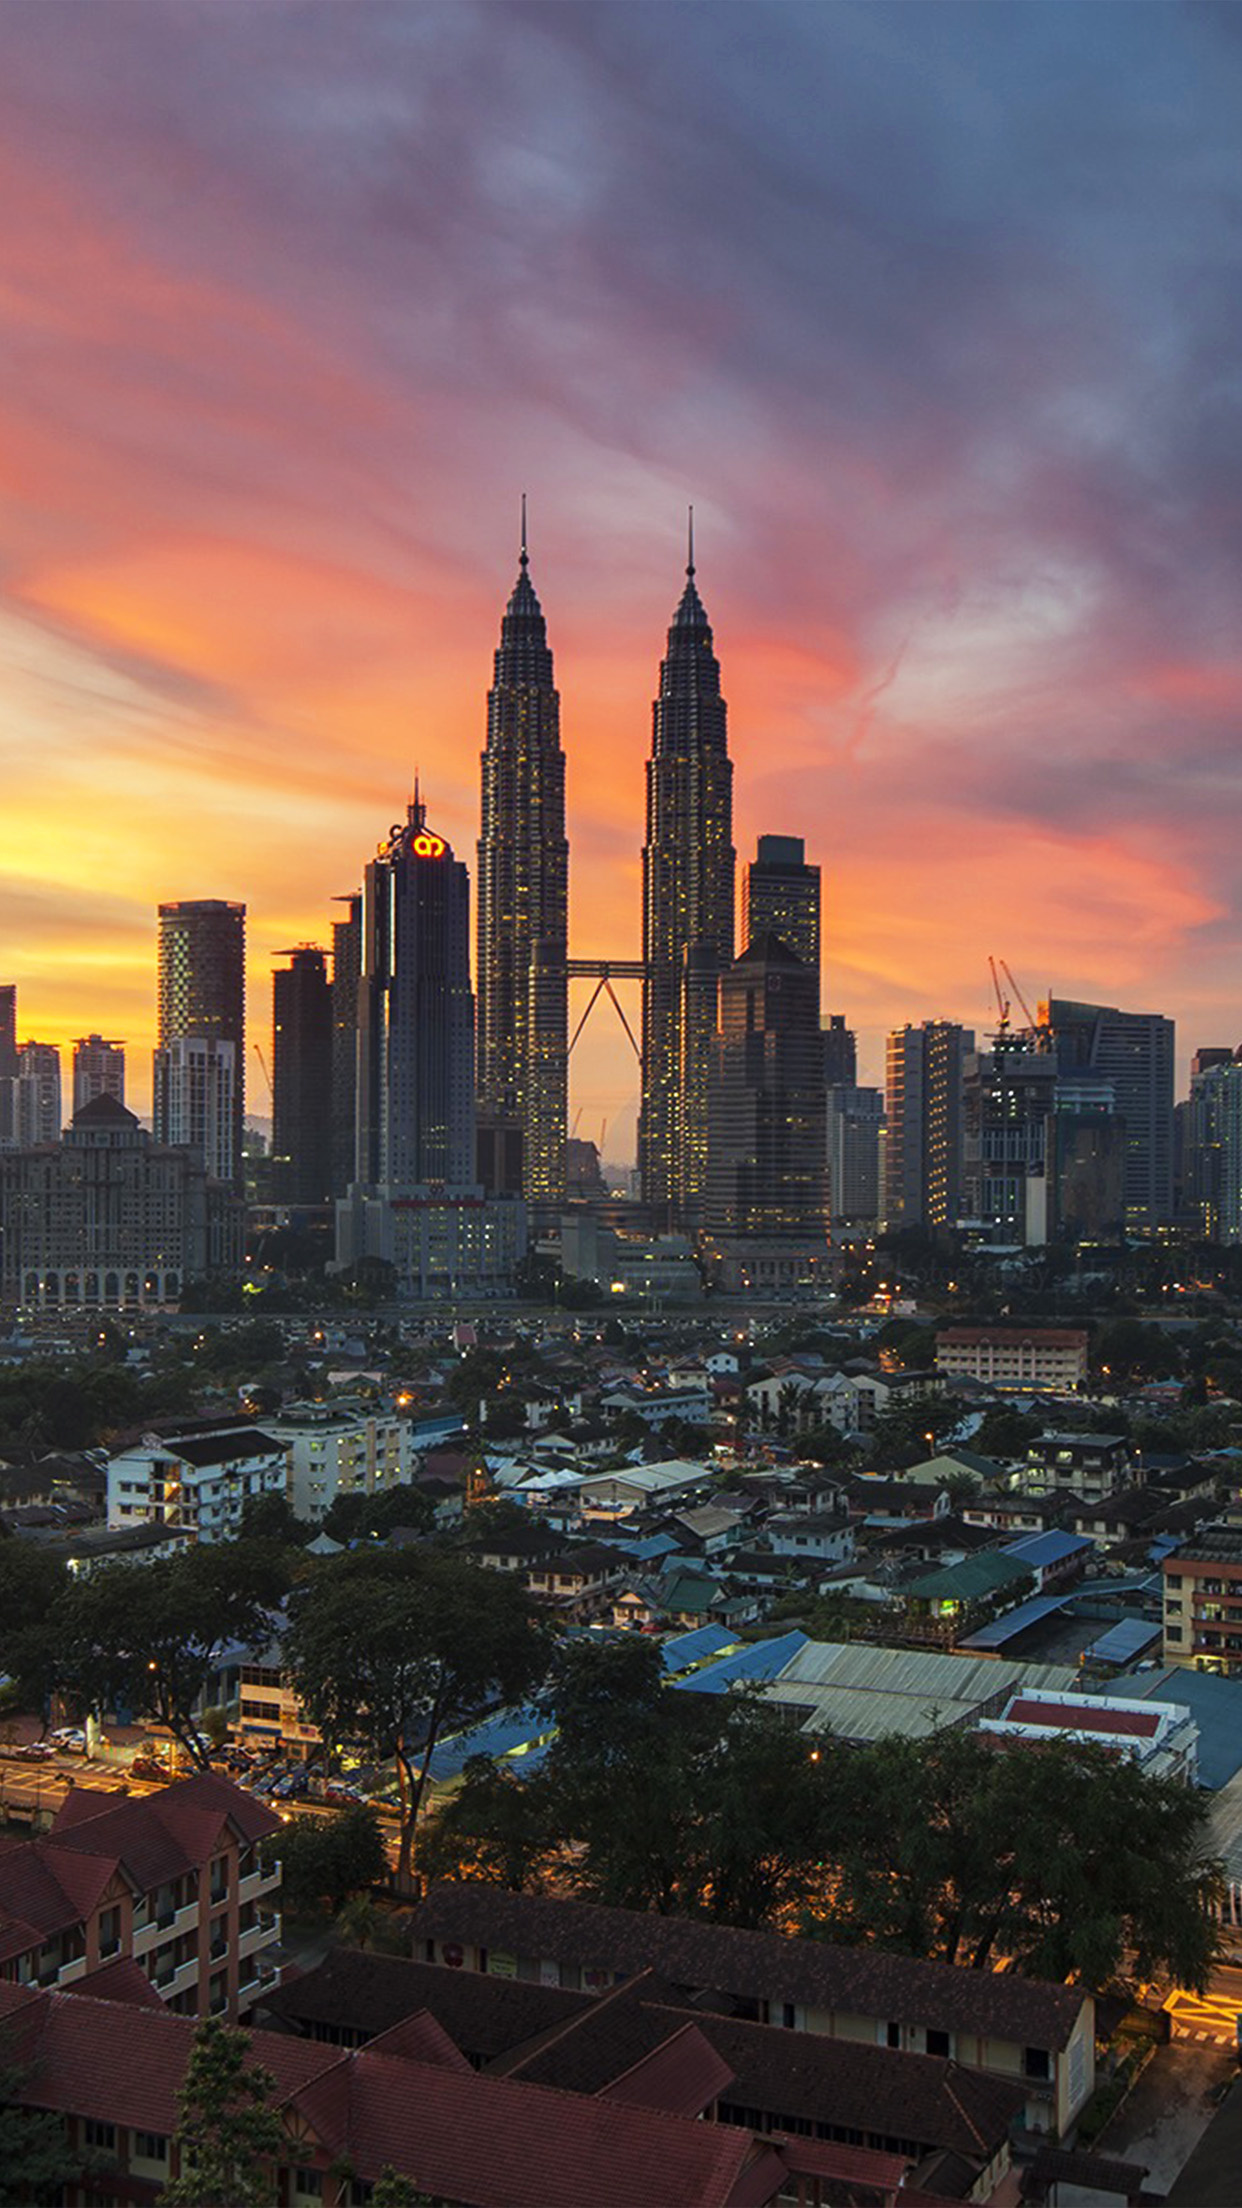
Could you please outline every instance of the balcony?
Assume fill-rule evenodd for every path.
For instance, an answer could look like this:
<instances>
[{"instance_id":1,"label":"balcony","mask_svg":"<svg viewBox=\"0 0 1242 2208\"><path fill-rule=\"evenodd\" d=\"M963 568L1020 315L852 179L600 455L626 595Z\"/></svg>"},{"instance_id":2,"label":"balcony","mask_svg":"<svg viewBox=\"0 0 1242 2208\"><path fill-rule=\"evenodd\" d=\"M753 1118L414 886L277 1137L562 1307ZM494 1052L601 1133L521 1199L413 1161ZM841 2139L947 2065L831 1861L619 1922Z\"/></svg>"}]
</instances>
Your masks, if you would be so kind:
<instances>
[{"instance_id":1,"label":"balcony","mask_svg":"<svg viewBox=\"0 0 1242 2208\"><path fill-rule=\"evenodd\" d=\"M238 1903L243 1904L271 1892L281 1884L281 1864L277 1861L266 1867L262 1866L241 1878L238 1884Z\"/></svg>"},{"instance_id":2,"label":"balcony","mask_svg":"<svg viewBox=\"0 0 1242 2208\"><path fill-rule=\"evenodd\" d=\"M63 1965L56 1974L53 1983L58 1987L63 1987L86 1975L87 1963L85 1956L80 1956Z\"/></svg>"},{"instance_id":3,"label":"balcony","mask_svg":"<svg viewBox=\"0 0 1242 2208\"><path fill-rule=\"evenodd\" d=\"M172 1912L163 1912L159 1917L140 1924L136 1922L133 1933L133 1953L136 1959L142 1957L164 1941L170 1933L175 1935L196 1925L199 1917L199 1903L195 1900Z\"/></svg>"},{"instance_id":4,"label":"balcony","mask_svg":"<svg viewBox=\"0 0 1242 2208\"><path fill-rule=\"evenodd\" d=\"M280 1919L274 1916L263 1916L255 1924L239 1935L238 1950L240 1957L244 1959L252 1957L278 1940L280 1931Z\"/></svg>"}]
</instances>

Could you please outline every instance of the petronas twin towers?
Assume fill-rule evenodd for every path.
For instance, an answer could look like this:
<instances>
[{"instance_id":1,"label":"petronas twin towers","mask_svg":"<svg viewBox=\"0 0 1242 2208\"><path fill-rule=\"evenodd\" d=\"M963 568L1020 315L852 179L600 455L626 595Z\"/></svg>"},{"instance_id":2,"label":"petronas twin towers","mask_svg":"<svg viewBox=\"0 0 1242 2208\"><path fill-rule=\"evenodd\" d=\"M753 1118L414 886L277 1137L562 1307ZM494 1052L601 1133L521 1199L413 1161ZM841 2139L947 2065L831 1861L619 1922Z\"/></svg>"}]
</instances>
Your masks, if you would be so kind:
<instances>
[{"instance_id":1,"label":"petronas twin towers","mask_svg":"<svg viewBox=\"0 0 1242 2208\"><path fill-rule=\"evenodd\" d=\"M524 518L518 577L503 618L482 758L482 816L478 855L477 1022L479 1105L484 1119L521 1135L521 1192L534 1208L556 1207L564 1200L568 1065L568 845L565 827L565 761L560 742L559 705L544 615L530 579ZM659 1223L690 1228L698 1223L706 1182L708 1076L720 973L733 959L735 856L732 839L732 767L727 753L726 714L710 626L696 586L692 546L685 588L671 626L653 713L653 740L647 771L647 831L643 857L643 1060L639 1155L643 1196Z\"/></svg>"}]
</instances>

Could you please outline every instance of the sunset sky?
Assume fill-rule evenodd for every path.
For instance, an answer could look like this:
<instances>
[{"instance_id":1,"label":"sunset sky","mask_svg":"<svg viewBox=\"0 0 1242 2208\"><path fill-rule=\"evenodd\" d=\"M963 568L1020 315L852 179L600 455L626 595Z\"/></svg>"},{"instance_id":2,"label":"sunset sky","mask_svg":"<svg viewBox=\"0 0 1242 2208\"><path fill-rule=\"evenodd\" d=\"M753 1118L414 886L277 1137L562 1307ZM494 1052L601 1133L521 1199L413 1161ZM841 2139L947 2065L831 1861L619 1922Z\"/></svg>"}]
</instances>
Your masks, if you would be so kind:
<instances>
[{"instance_id":1,"label":"sunset sky","mask_svg":"<svg viewBox=\"0 0 1242 2208\"><path fill-rule=\"evenodd\" d=\"M570 810L572 951L636 956L650 698L682 575L687 502L729 707L739 865L761 832L802 834L825 873L825 1004L858 1027L863 1078L881 1079L884 1030L909 1018L989 1019L988 952L1006 958L1030 1000L1049 989L1175 1015L1180 1053L1242 1038L1242 6L1121 0L985 4L753 0L0 0L0 768L0 980L16 980L22 1037L125 1036L135 1108L148 1109L157 900L221 895L249 906L251 1034L269 1042L271 952L324 932L420 772L431 818L473 867L486 688L528 491L532 565L556 657ZM600 1007L573 1060L580 1129L621 1157L632 1142L637 1072L613 1015Z\"/></svg>"}]
</instances>

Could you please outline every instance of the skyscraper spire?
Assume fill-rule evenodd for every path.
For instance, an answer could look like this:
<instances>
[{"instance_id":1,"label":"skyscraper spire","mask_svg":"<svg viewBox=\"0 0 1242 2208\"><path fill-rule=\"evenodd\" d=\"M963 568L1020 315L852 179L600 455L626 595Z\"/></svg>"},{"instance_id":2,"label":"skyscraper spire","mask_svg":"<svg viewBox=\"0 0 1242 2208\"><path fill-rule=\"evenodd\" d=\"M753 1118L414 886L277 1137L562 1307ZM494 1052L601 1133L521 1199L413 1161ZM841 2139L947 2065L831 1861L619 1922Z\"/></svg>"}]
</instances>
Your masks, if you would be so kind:
<instances>
[{"instance_id":1,"label":"skyscraper spire","mask_svg":"<svg viewBox=\"0 0 1242 2208\"><path fill-rule=\"evenodd\" d=\"M705 1189L708 1075L719 972L732 963L735 855L732 842L732 770L727 751L726 711L711 630L694 578L692 517L685 588L673 619L653 713L653 741L647 772L647 840L644 852L644 1085L638 1145L644 1197L666 1221L694 1225Z\"/></svg>"},{"instance_id":2,"label":"skyscraper spire","mask_svg":"<svg viewBox=\"0 0 1242 2208\"><path fill-rule=\"evenodd\" d=\"M564 757L560 747L558 698L543 613L529 573L526 498L523 493L518 576L503 617L488 706L488 738L482 757L482 818L478 849L477 1078L485 1136L493 1136L495 1152L508 1148L510 1135L521 1135L523 1194L531 1204L559 1205L564 1195L567 1074L567 907L568 847L565 834Z\"/></svg>"},{"instance_id":3,"label":"skyscraper spire","mask_svg":"<svg viewBox=\"0 0 1242 2208\"><path fill-rule=\"evenodd\" d=\"M695 573L694 540L694 506L690 503L688 510L688 554L686 572L688 578L693 580Z\"/></svg>"}]
</instances>

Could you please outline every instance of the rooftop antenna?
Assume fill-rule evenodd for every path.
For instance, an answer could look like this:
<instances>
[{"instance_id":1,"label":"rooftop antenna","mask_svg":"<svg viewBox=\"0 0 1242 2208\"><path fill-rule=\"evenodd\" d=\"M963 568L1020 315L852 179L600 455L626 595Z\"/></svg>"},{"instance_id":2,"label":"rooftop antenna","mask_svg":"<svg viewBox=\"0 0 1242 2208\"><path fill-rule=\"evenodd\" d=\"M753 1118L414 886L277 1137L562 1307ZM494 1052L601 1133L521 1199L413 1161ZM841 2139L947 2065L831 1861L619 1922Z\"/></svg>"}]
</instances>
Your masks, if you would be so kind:
<instances>
[{"instance_id":1,"label":"rooftop antenna","mask_svg":"<svg viewBox=\"0 0 1242 2208\"><path fill-rule=\"evenodd\" d=\"M524 571L528 565L527 534L527 495L524 491L521 495L521 530L520 553L520 566Z\"/></svg>"},{"instance_id":2,"label":"rooftop antenna","mask_svg":"<svg viewBox=\"0 0 1242 2208\"><path fill-rule=\"evenodd\" d=\"M692 503L688 509L688 558L686 571L688 578L693 579L695 574L694 541L694 509Z\"/></svg>"}]
</instances>

